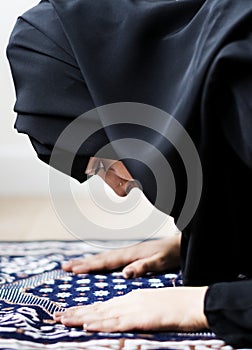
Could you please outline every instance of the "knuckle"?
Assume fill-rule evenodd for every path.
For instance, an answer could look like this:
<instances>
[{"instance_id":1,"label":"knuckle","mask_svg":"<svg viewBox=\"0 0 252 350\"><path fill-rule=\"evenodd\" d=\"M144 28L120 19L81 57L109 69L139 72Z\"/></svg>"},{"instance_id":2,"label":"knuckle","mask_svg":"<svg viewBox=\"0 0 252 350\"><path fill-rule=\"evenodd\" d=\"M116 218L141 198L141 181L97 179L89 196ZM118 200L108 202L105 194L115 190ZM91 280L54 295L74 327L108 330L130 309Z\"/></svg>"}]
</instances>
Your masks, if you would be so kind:
<instances>
[{"instance_id":1,"label":"knuckle","mask_svg":"<svg viewBox=\"0 0 252 350\"><path fill-rule=\"evenodd\" d=\"M93 308L94 312L99 312L101 308L102 302L96 302L93 304Z\"/></svg>"},{"instance_id":2,"label":"knuckle","mask_svg":"<svg viewBox=\"0 0 252 350\"><path fill-rule=\"evenodd\" d=\"M146 271L148 269L149 263L146 261L144 261L140 263L140 266L139 266L142 271Z\"/></svg>"},{"instance_id":3,"label":"knuckle","mask_svg":"<svg viewBox=\"0 0 252 350\"><path fill-rule=\"evenodd\" d=\"M97 257L99 262L107 263L108 260L111 255L111 254L108 253L110 252L102 252L104 253L100 253Z\"/></svg>"},{"instance_id":4,"label":"knuckle","mask_svg":"<svg viewBox=\"0 0 252 350\"><path fill-rule=\"evenodd\" d=\"M167 261L166 256L162 255L159 255L157 258L157 265L161 267L165 267L167 263Z\"/></svg>"},{"instance_id":5,"label":"knuckle","mask_svg":"<svg viewBox=\"0 0 252 350\"><path fill-rule=\"evenodd\" d=\"M144 261L140 260L139 261L136 267L137 273L140 274L147 272L150 268L150 263L148 261Z\"/></svg>"},{"instance_id":6,"label":"knuckle","mask_svg":"<svg viewBox=\"0 0 252 350\"><path fill-rule=\"evenodd\" d=\"M114 323L117 330L117 331L122 332L124 331L124 325L123 318L119 316L116 316L114 319Z\"/></svg>"}]
</instances>

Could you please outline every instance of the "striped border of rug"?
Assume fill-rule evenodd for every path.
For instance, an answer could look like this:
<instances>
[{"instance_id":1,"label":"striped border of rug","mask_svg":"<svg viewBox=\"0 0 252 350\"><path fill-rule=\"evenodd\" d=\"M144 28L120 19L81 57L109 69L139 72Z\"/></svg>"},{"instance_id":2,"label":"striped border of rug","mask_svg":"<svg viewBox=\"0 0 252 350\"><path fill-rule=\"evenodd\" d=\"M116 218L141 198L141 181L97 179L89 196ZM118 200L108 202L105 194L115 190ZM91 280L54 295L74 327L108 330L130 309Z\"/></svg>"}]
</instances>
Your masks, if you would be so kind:
<instances>
[{"instance_id":1,"label":"striped border of rug","mask_svg":"<svg viewBox=\"0 0 252 350\"><path fill-rule=\"evenodd\" d=\"M60 266L62 261L102 251L100 241L90 243L75 241L38 241L34 242L0 242L0 265L1 269L0 276L0 349L61 349L76 350L85 349L89 350L96 349L134 349L138 350L153 349L186 349L190 350L213 349L233 349L226 346L222 340L217 339L213 333L160 333L142 334L132 333L114 334L96 333L84 334L82 330L59 325L56 331L51 315L58 310L62 310L66 307L72 306L73 301L76 305L105 300L118 295L127 293L135 288L158 288L164 286L179 287L181 283L181 275L177 272L173 274L168 274L155 276L151 275L130 281L124 281L120 272L101 275L75 275L61 271ZM121 241L113 241L113 247L121 246ZM129 241L129 246L133 241Z\"/></svg>"}]
</instances>

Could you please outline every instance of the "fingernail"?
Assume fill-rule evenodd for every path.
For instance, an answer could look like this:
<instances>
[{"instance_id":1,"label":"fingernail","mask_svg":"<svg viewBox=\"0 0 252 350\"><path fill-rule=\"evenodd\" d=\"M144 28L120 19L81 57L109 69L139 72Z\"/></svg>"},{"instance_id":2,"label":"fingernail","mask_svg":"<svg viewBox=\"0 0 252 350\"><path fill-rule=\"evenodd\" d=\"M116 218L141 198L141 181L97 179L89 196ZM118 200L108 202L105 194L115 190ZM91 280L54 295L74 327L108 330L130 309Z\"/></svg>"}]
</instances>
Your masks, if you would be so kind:
<instances>
[{"instance_id":1,"label":"fingernail","mask_svg":"<svg viewBox=\"0 0 252 350\"><path fill-rule=\"evenodd\" d=\"M93 323L83 324L83 328L84 332L95 332L99 331L99 327L97 327L97 323L95 322L91 322Z\"/></svg>"},{"instance_id":2,"label":"fingernail","mask_svg":"<svg viewBox=\"0 0 252 350\"><path fill-rule=\"evenodd\" d=\"M61 320L62 314L59 314L55 315L54 313L53 318L55 322L61 322Z\"/></svg>"},{"instance_id":3,"label":"fingernail","mask_svg":"<svg viewBox=\"0 0 252 350\"><path fill-rule=\"evenodd\" d=\"M63 268L66 268L70 266L72 264L69 262L63 262L62 265Z\"/></svg>"},{"instance_id":4,"label":"fingernail","mask_svg":"<svg viewBox=\"0 0 252 350\"><path fill-rule=\"evenodd\" d=\"M83 327L84 332L87 332L88 328L88 326L86 322L85 324L84 322Z\"/></svg>"},{"instance_id":5,"label":"fingernail","mask_svg":"<svg viewBox=\"0 0 252 350\"><path fill-rule=\"evenodd\" d=\"M124 273L126 278L133 278L134 276L134 270L130 268L128 269L126 269Z\"/></svg>"},{"instance_id":6,"label":"fingernail","mask_svg":"<svg viewBox=\"0 0 252 350\"><path fill-rule=\"evenodd\" d=\"M68 317L64 315L61 317L61 322L64 323L68 321Z\"/></svg>"},{"instance_id":7,"label":"fingernail","mask_svg":"<svg viewBox=\"0 0 252 350\"><path fill-rule=\"evenodd\" d=\"M72 270L73 273L76 274L80 273L82 271L78 268L74 267Z\"/></svg>"}]
</instances>

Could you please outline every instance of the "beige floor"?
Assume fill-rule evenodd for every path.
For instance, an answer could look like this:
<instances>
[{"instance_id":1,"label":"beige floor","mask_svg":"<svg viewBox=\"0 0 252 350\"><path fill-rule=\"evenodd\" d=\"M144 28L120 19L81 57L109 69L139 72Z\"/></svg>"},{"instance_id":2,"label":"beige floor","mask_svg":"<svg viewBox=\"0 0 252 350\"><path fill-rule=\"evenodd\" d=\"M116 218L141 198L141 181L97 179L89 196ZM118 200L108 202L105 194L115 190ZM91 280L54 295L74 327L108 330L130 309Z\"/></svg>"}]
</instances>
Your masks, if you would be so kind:
<instances>
[{"instance_id":1,"label":"beige floor","mask_svg":"<svg viewBox=\"0 0 252 350\"><path fill-rule=\"evenodd\" d=\"M41 240L74 240L79 238L70 233L70 228L74 232L80 229L79 237L82 239L97 240L95 239L109 240L113 239L120 240L142 240L148 238L157 238L178 233L178 231L172 218L159 211L148 202L145 196L139 191L140 195L136 192L131 191L128 197L123 199L115 195L114 200L117 208L128 203L134 204L131 210L117 211L106 210L100 203L106 203L107 197L99 202L100 191L95 202L87 190L84 196L79 199L76 203L83 215L75 217L74 222L71 218L71 224L66 224L66 218L70 217L67 212L72 213L72 209L71 202L65 202L60 196L60 201L56 201L60 206L64 205L64 210L62 217L69 230L66 229L59 219L52 205L50 197L0 197L0 241L7 241L14 240L18 241ZM87 221L83 220L84 217L96 225L86 226ZM89 227L88 232L83 232L85 227Z\"/></svg>"},{"instance_id":2,"label":"beige floor","mask_svg":"<svg viewBox=\"0 0 252 350\"><path fill-rule=\"evenodd\" d=\"M0 198L0 241L6 241L15 240L19 241L28 240L43 240L52 239L73 240L75 239L62 225L59 221L51 205L49 198L42 198L34 197L30 198L10 197L8 198Z\"/></svg>"}]
</instances>

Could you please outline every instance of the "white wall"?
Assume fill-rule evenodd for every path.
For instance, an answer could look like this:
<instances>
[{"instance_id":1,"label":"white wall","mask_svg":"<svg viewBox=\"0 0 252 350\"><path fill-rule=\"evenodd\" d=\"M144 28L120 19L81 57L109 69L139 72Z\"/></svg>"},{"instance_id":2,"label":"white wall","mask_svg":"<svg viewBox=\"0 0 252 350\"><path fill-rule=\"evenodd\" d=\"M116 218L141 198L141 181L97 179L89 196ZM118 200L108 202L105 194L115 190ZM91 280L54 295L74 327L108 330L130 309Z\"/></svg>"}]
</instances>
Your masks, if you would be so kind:
<instances>
[{"instance_id":1,"label":"white wall","mask_svg":"<svg viewBox=\"0 0 252 350\"><path fill-rule=\"evenodd\" d=\"M15 0L3 1L0 1L0 70L1 74L0 83L0 94L1 98L0 109L0 195L28 195L47 194L47 189L48 167L38 160L26 136L17 133L13 126L15 121L15 114L13 111L15 100L15 93L6 53L5 54L10 34L15 24L17 17L33 6L37 4L40 0Z\"/></svg>"}]
</instances>

